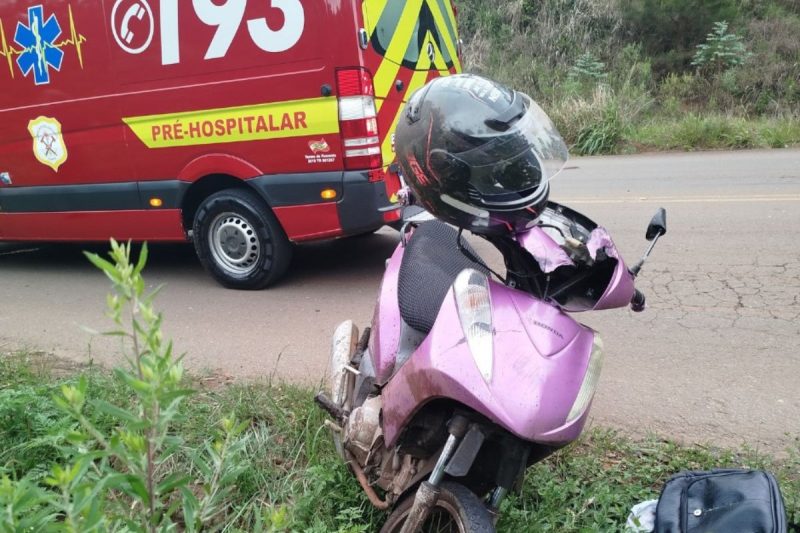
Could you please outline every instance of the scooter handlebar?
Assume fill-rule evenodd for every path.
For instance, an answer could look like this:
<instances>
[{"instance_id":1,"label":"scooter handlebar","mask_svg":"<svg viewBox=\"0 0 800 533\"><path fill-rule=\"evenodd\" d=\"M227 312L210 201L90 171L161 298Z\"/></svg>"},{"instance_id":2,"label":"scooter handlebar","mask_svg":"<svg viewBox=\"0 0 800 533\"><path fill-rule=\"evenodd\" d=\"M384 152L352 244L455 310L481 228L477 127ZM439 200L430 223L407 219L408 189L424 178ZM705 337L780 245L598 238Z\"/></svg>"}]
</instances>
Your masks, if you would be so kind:
<instances>
[{"instance_id":1,"label":"scooter handlebar","mask_svg":"<svg viewBox=\"0 0 800 533\"><path fill-rule=\"evenodd\" d=\"M637 289L634 294L631 300L630 307L631 305L631 310L638 313L644 311L646 307L646 297L642 292Z\"/></svg>"}]
</instances>

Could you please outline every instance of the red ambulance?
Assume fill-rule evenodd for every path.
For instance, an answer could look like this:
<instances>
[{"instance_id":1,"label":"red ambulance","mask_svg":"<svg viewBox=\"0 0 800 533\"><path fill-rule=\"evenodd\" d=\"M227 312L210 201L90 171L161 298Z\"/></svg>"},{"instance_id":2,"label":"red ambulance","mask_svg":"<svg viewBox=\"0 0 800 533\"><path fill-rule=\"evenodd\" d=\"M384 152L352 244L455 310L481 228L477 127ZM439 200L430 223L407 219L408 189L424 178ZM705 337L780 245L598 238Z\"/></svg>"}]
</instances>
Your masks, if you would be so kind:
<instances>
[{"instance_id":1,"label":"red ambulance","mask_svg":"<svg viewBox=\"0 0 800 533\"><path fill-rule=\"evenodd\" d=\"M394 131L405 100L429 79L460 71L455 9L448 0L5 0L0 3L0 203L0 241L101 241L109 239L162 242L192 240L203 266L224 286L243 289L262 288L274 282L288 269L293 243L361 234L398 219L395 194L400 184L394 165Z\"/></svg>"}]
</instances>

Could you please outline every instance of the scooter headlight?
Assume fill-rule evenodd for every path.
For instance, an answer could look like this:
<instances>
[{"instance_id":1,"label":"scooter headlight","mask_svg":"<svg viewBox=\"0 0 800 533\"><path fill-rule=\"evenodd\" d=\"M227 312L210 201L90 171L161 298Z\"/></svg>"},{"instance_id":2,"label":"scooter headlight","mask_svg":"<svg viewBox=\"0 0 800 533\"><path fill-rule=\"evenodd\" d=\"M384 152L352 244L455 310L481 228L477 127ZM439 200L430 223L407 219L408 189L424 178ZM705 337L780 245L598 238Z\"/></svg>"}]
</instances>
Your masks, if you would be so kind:
<instances>
[{"instance_id":1,"label":"scooter headlight","mask_svg":"<svg viewBox=\"0 0 800 533\"><path fill-rule=\"evenodd\" d=\"M492 380L493 360L493 329L489 285L487 276L473 269L465 269L458 276L453 284L456 305L462 328L472 355L479 370L484 378L488 382Z\"/></svg>"},{"instance_id":2,"label":"scooter headlight","mask_svg":"<svg viewBox=\"0 0 800 533\"><path fill-rule=\"evenodd\" d=\"M582 415L591 401L595 393L599 380L604 358L602 341L599 335L595 333L592 350L587 369L579 393L567 418L567 423L574 421Z\"/></svg>"}]
</instances>

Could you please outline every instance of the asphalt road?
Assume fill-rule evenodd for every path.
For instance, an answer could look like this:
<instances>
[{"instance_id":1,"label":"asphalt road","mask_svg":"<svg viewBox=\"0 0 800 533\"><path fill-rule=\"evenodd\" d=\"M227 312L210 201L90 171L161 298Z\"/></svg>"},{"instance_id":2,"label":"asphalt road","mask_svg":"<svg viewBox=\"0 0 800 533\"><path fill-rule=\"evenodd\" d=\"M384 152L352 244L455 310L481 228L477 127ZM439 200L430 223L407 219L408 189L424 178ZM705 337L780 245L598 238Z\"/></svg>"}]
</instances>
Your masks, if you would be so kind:
<instances>
[{"instance_id":1,"label":"asphalt road","mask_svg":"<svg viewBox=\"0 0 800 533\"><path fill-rule=\"evenodd\" d=\"M623 310L587 314L580 317L602 333L606 347L606 364L593 411L593 422L639 434L651 431L668 438L781 451L800 435L800 151L783 151L660 155L575 159L554 185L553 198L576 207L609 229L629 263L634 263L645 247L644 230L656 207L667 207L669 228L641 277L640 288L648 295L649 311L639 315ZM190 246L154 246L146 274L150 284L167 284L158 302L166 317L166 328L191 369L222 379L277 377L319 384L327 365L329 336L337 323L349 317L366 326L370 318L385 260L397 243L397 233L386 228L377 235L298 247L289 276L278 287L262 292L236 292L219 288L201 269ZM90 336L80 326L101 329L109 325L103 314L108 282L83 259L80 245L4 246L0 249L0 351L23 348L48 351L71 359L111 364L121 358L118 341ZM496 262L497 257L484 245L479 249Z\"/></svg>"}]
</instances>

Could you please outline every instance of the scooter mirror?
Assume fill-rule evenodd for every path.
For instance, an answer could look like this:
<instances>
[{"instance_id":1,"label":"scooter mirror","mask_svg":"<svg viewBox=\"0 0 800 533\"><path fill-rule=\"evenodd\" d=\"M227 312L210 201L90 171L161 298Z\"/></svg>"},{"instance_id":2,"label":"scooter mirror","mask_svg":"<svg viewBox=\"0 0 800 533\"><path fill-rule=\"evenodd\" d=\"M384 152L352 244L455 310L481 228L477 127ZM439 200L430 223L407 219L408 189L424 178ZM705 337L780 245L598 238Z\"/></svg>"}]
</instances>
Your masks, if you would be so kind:
<instances>
[{"instance_id":1,"label":"scooter mirror","mask_svg":"<svg viewBox=\"0 0 800 533\"><path fill-rule=\"evenodd\" d=\"M648 241L652 241L658 237L667 233L666 216L666 210L660 207L652 219L647 229L646 238Z\"/></svg>"}]
</instances>

